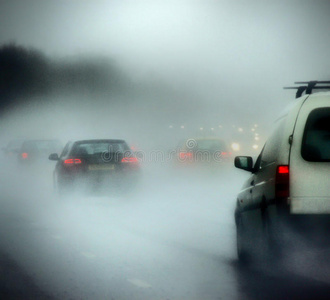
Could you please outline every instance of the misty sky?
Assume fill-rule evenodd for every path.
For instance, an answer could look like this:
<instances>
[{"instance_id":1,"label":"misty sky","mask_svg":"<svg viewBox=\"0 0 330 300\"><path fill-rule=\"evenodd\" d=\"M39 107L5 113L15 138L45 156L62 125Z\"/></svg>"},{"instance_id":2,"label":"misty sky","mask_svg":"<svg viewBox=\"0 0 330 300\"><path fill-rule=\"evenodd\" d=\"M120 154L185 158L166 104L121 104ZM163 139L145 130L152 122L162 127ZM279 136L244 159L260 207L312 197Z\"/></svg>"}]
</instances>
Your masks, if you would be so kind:
<instances>
[{"instance_id":1,"label":"misty sky","mask_svg":"<svg viewBox=\"0 0 330 300\"><path fill-rule=\"evenodd\" d=\"M267 118L274 118L288 100L294 98L294 91L283 91L282 87L298 80L325 80L330 78L330 62L329 58L330 38L330 1L267 1L155 0L101 0L95 1L75 0L0 0L0 44L14 42L20 45L37 48L51 57L69 57L77 55L100 55L112 58L138 79L154 77L160 78L170 84L191 91L201 103L209 106L209 113L211 117L219 111L230 109L230 113L235 119L235 113L246 112L249 118L261 112Z\"/></svg>"}]
</instances>

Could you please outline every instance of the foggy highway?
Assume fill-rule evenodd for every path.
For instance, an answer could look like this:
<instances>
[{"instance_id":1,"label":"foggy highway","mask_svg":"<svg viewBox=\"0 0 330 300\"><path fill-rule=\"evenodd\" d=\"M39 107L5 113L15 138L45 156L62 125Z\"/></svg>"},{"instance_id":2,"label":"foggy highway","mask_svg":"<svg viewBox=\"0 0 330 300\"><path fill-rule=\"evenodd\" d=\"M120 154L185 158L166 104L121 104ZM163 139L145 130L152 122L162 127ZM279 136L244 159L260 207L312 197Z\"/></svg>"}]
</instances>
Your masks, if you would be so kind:
<instances>
[{"instance_id":1,"label":"foggy highway","mask_svg":"<svg viewBox=\"0 0 330 300\"><path fill-rule=\"evenodd\" d=\"M36 284L44 292L55 299L254 299L258 298L279 299L289 299L293 297L308 299L316 292L325 298L329 291L329 278L301 270L292 270L292 264L281 266L259 264L250 269L241 268L237 261L235 245L235 231L233 213L236 192L245 174L232 169L227 172L211 172L202 176L173 170L153 164L145 166L143 180L134 195L77 195L61 198L52 191L51 172L33 173L17 172L1 173L1 219L0 227L1 251L9 255Z\"/></svg>"},{"instance_id":2,"label":"foggy highway","mask_svg":"<svg viewBox=\"0 0 330 300\"><path fill-rule=\"evenodd\" d=\"M279 114L296 100L294 91L281 88L299 80L330 80L329 1L317 0L238 1L224 0L121 0L80 1L56 0L0 0L0 195L0 299L139 299L143 300L188 299L328 299L330 292L329 248L315 250L294 242L296 249L277 262L267 261L260 257L250 266L239 264L236 252L236 234L234 215L236 197L248 174L229 165L219 171L214 164L207 170L176 169L169 155L186 139L220 138L228 147L224 154L232 160L237 155L258 156L268 137ZM118 193L110 190L87 194L78 192L60 197L53 187L54 162L46 159L34 167L18 163L31 154L7 147L12 141L57 140L64 147L69 140L102 139L121 139L126 141L130 149L144 154L141 164L142 176L137 188L130 192Z\"/></svg>"}]
</instances>

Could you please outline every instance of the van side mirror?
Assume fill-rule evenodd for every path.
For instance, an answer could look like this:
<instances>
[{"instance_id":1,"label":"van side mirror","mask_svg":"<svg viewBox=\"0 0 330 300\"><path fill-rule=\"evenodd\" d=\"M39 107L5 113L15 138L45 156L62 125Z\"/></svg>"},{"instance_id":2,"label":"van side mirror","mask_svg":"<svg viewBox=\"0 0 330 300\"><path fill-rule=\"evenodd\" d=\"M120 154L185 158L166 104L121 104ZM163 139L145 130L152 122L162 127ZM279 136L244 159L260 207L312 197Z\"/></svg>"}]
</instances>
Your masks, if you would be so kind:
<instances>
[{"instance_id":1,"label":"van side mirror","mask_svg":"<svg viewBox=\"0 0 330 300\"><path fill-rule=\"evenodd\" d=\"M58 161L59 159L58 154L57 153L53 153L49 155L49 160Z\"/></svg>"},{"instance_id":2,"label":"van side mirror","mask_svg":"<svg viewBox=\"0 0 330 300\"><path fill-rule=\"evenodd\" d=\"M235 167L240 169L252 172L253 170L253 161L252 157L248 156L236 156L234 162Z\"/></svg>"}]
</instances>

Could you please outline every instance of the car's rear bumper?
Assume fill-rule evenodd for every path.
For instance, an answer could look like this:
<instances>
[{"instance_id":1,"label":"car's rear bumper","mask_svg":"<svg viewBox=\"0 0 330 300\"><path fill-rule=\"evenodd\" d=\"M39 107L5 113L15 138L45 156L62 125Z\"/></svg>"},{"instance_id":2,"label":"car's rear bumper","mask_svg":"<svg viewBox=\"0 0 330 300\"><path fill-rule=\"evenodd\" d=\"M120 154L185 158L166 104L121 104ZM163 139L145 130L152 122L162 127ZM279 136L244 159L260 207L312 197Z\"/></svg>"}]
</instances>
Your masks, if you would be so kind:
<instances>
[{"instance_id":1,"label":"car's rear bumper","mask_svg":"<svg viewBox=\"0 0 330 300\"><path fill-rule=\"evenodd\" d=\"M65 182L66 186L72 185L73 187L82 186L107 186L105 185L111 186L115 186L125 184L129 184L134 182L138 180L141 176L140 171L134 171L130 172L120 171L111 172L107 171L96 171L94 172L68 173L61 174L59 177L59 181Z\"/></svg>"}]
</instances>

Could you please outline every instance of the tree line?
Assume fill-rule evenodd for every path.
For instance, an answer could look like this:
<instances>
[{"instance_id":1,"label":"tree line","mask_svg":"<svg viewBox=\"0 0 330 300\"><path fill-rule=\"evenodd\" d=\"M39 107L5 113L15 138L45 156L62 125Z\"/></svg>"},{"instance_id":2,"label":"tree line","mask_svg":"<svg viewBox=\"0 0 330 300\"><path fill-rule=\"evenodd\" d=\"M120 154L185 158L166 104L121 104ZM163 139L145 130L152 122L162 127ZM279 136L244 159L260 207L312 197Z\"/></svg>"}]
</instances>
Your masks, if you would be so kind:
<instances>
[{"instance_id":1,"label":"tree line","mask_svg":"<svg viewBox=\"0 0 330 300\"><path fill-rule=\"evenodd\" d=\"M126 89L129 81L124 75L109 59L91 58L85 58L59 59L57 60L51 59L39 50L28 48L11 43L0 47L0 109L1 111L14 106L22 102L31 97L52 95L54 93L83 93L93 95L100 93L114 93L122 91Z\"/></svg>"}]
</instances>

